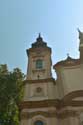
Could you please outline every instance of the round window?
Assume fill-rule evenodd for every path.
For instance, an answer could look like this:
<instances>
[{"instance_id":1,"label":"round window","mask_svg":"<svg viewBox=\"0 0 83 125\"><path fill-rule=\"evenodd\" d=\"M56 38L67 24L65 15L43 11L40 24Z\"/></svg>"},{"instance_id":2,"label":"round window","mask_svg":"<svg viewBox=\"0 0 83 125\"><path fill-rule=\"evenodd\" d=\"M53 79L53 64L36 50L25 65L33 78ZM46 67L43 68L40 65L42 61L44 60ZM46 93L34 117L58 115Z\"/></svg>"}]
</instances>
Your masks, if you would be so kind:
<instances>
[{"instance_id":1,"label":"round window","mask_svg":"<svg viewBox=\"0 0 83 125\"><path fill-rule=\"evenodd\" d=\"M36 90L37 93L39 93L43 90L42 89L41 87L37 87Z\"/></svg>"},{"instance_id":2,"label":"round window","mask_svg":"<svg viewBox=\"0 0 83 125\"><path fill-rule=\"evenodd\" d=\"M44 123L42 121L38 120L33 124L36 125L44 125Z\"/></svg>"}]
</instances>

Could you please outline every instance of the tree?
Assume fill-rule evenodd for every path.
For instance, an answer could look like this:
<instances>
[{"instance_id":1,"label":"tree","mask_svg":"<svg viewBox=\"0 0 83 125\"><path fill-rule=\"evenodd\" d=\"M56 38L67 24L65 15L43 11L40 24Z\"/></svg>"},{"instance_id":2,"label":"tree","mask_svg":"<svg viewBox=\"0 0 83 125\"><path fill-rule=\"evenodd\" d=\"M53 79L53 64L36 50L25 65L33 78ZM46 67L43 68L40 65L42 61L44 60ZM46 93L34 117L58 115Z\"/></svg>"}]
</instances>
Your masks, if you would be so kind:
<instances>
[{"instance_id":1,"label":"tree","mask_svg":"<svg viewBox=\"0 0 83 125\"><path fill-rule=\"evenodd\" d=\"M18 125L19 123L19 108L18 106L22 98L23 94L23 85L24 75L19 68L16 68L12 71L8 71L7 65L5 63L4 65L0 65L0 121L1 125Z\"/></svg>"}]
</instances>

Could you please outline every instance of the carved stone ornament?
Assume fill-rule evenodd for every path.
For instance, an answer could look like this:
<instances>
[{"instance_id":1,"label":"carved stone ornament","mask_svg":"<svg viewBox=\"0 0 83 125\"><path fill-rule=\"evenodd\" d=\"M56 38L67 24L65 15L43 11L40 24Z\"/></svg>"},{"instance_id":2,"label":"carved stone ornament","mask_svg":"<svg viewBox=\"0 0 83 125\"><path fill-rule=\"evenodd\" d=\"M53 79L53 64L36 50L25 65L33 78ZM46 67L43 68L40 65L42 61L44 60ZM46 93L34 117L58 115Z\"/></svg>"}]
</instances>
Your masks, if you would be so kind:
<instances>
[{"instance_id":1,"label":"carved stone ornament","mask_svg":"<svg viewBox=\"0 0 83 125\"><path fill-rule=\"evenodd\" d=\"M37 94L38 93L42 92L42 88L41 87L37 87L36 90Z\"/></svg>"}]
</instances>

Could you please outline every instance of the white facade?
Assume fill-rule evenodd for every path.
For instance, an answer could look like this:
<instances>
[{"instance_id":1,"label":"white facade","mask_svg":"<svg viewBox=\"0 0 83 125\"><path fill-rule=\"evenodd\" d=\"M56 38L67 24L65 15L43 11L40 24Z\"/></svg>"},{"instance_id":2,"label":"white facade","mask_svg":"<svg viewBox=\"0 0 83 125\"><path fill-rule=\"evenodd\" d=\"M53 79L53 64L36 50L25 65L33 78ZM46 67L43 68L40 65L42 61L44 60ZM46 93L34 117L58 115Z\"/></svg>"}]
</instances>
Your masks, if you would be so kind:
<instances>
[{"instance_id":1,"label":"white facade","mask_svg":"<svg viewBox=\"0 0 83 125\"><path fill-rule=\"evenodd\" d=\"M21 110L21 116L20 125L75 125L82 125L83 123L83 55L82 57L83 49L83 33L79 31L80 47L79 46L80 54L80 59L72 59L72 58L68 56L66 60L58 62L58 63L54 65L54 68L57 74L57 80L56 80L52 77L51 70L52 63L51 58L51 50L43 40L40 35L40 34L35 43L33 43L31 48L27 50L28 60L27 77L25 81L24 82L24 97L22 102L20 106Z\"/></svg>"}]
</instances>

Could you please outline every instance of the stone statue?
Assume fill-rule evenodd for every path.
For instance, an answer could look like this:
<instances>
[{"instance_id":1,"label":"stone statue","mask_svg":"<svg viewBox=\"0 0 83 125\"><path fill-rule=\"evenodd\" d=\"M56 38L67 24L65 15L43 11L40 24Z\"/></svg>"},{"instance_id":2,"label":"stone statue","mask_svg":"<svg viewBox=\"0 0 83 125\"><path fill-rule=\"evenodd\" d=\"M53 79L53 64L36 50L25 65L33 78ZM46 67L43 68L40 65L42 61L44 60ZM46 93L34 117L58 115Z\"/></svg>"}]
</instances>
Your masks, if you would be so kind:
<instances>
[{"instance_id":1,"label":"stone statue","mask_svg":"<svg viewBox=\"0 0 83 125\"><path fill-rule=\"evenodd\" d=\"M83 40L83 32L80 31L78 27L79 37L80 38L78 39Z\"/></svg>"}]
</instances>

